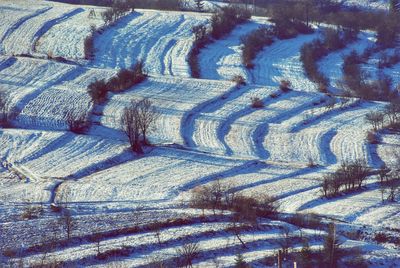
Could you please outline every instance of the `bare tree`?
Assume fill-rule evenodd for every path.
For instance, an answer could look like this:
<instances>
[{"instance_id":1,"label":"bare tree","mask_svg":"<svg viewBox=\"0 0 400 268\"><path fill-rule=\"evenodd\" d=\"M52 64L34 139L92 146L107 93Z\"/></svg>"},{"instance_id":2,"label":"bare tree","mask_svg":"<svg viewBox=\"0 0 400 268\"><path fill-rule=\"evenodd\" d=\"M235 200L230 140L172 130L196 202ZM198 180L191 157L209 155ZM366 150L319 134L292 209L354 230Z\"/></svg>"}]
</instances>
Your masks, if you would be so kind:
<instances>
[{"instance_id":1,"label":"bare tree","mask_svg":"<svg viewBox=\"0 0 400 268\"><path fill-rule=\"evenodd\" d=\"M140 124L138 108L138 104L136 101L132 100L129 106L125 108L121 117L121 127L124 133L125 133L129 140L131 148L134 152L142 154L143 152L140 142L140 132L141 128Z\"/></svg>"},{"instance_id":2,"label":"bare tree","mask_svg":"<svg viewBox=\"0 0 400 268\"><path fill-rule=\"evenodd\" d=\"M7 100L7 96L4 90L0 89L0 126L7 126L9 122L10 117L9 112L9 105Z\"/></svg>"},{"instance_id":3,"label":"bare tree","mask_svg":"<svg viewBox=\"0 0 400 268\"><path fill-rule=\"evenodd\" d=\"M394 102L392 102L385 106L385 114L388 116L390 125L391 124L393 124L397 123L400 117L400 104L397 100L397 102L392 101Z\"/></svg>"},{"instance_id":4,"label":"bare tree","mask_svg":"<svg viewBox=\"0 0 400 268\"><path fill-rule=\"evenodd\" d=\"M285 256L289 253L289 249L291 249L293 245L293 238L291 230L288 225L284 225L280 227L281 238L278 242L278 244L280 244L282 251L283 255Z\"/></svg>"},{"instance_id":5,"label":"bare tree","mask_svg":"<svg viewBox=\"0 0 400 268\"><path fill-rule=\"evenodd\" d=\"M149 99L146 98L138 102L138 108L139 124L142 135L143 141L146 144L148 144L147 138L147 134L157 119L159 115L152 103Z\"/></svg>"},{"instance_id":6,"label":"bare tree","mask_svg":"<svg viewBox=\"0 0 400 268\"><path fill-rule=\"evenodd\" d=\"M193 267L193 260L198 257L198 256L200 252L198 243L186 243L181 247L176 250L180 261L180 265L182 265L185 267Z\"/></svg>"},{"instance_id":7,"label":"bare tree","mask_svg":"<svg viewBox=\"0 0 400 268\"><path fill-rule=\"evenodd\" d=\"M69 208L68 207L71 197L71 193L70 189L66 189L60 194L59 201L59 202L62 206L62 213L60 219L60 223L65 231L67 236L67 239L70 240L73 230L75 227L75 222L73 218L72 214Z\"/></svg>"},{"instance_id":8,"label":"bare tree","mask_svg":"<svg viewBox=\"0 0 400 268\"><path fill-rule=\"evenodd\" d=\"M75 220L74 220L70 210L64 208L61 216L60 220L63 225L63 229L65 230L67 237L67 238L69 241L71 237L74 229L75 227Z\"/></svg>"},{"instance_id":9,"label":"bare tree","mask_svg":"<svg viewBox=\"0 0 400 268\"><path fill-rule=\"evenodd\" d=\"M96 245L96 250L97 256L100 256L101 252L100 249L102 238L102 237L101 233L96 233L92 235L92 240Z\"/></svg>"},{"instance_id":10,"label":"bare tree","mask_svg":"<svg viewBox=\"0 0 400 268\"><path fill-rule=\"evenodd\" d=\"M379 129L379 127L383 125L384 119L384 114L380 112L371 112L367 114L366 115L365 120L372 125L372 126L375 131Z\"/></svg>"},{"instance_id":11,"label":"bare tree","mask_svg":"<svg viewBox=\"0 0 400 268\"><path fill-rule=\"evenodd\" d=\"M129 106L125 108L121 118L121 123L122 129L127 136L130 142L132 150L137 153L143 153L141 146L141 138L146 145L148 143L147 139L147 135L152 126L155 122L158 117L158 114L151 101L146 98L139 101L132 100Z\"/></svg>"}]
</instances>

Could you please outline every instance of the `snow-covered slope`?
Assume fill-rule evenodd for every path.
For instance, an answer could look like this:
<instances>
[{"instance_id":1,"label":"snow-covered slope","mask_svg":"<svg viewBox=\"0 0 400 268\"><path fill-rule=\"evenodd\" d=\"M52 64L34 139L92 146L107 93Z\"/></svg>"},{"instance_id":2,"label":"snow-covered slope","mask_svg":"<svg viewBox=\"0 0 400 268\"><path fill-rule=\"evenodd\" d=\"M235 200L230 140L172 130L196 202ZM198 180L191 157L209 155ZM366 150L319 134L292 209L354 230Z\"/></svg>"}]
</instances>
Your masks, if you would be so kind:
<instances>
[{"instance_id":1,"label":"snow-covered slope","mask_svg":"<svg viewBox=\"0 0 400 268\"><path fill-rule=\"evenodd\" d=\"M242 252L248 262L260 268L266 256L272 257L281 245L285 228L289 229L294 241L293 248L301 249L300 237L308 236L312 248L318 250L322 244L323 231L306 229L280 221L259 220L257 229L245 227L241 234L242 244L233 230L229 213L209 210L201 211L187 206L193 191L217 182L237 192L258 198L265 194L277 196L282 221L294 213L318 213L325 223L336 219L342 247L361 247L371 264L390 262L395 266L399 255L395 244L375 244L373 232L384 232L392 235L398 227L399 203L382 203L378 176L369 176L361 190L328 199L320 197L322 176L333 171L343 162L361 160L375 170L384 163L392 168L396 167L400 150L399 134L386 132L378 134L381 144L368 144L366 136L371 127L365 120L366 113L384 110L385 104L322 94L305 76L299 59L301 46L315 38L317 34L298 36L292 39L276 41L257 55L254 69L246 70L241 63L240 37L261 26L270 24L266 18L255 18L248 23L239 26L230 34L206 47L199 56L203 79L189 78L189 69L186 58L193 41L191 27L208 21L210 14L202 13L137 10L123 18L95 38L96 53L93 61L83 61L83 42L92 24L103 25L99 14L102 8L94 8L98 18L88 19L91 8L43 1L12 0L0 2L0 36L2 52L0 59L0 87L5 93L12 112L11 127L0 129L0 229L12 247L30 247L57 237L64 242L44 255L37 252L21 252L26 265L40 262L44 257L65 262L65 266L141 266L154 263L157 258L171 264L182 241L198 241L200 252L195 264L199 267L210 267L219 261L223 267L233 265L237 252ZM159 115L148 137L153 146L146 146L144 156L132 153L127 139L120 129L120 115L130 101L149 98ZM109 79L121 68L131 66L139 58L143 59L150 74L145 81L119 93L109 92L105 104L95 106L87 92L88 85L97 79ZM342 55L353 49L361 51L373 42L373 33L363 32L357 42L343 50L330 54L319 62L320 70L330 78L334 87L341 76ZM67 130L66 117L71 112L86 113L93 125L85 135L77 135ZM59 204L65 203L72 212L74 221L73 240L68 242L58 213L49 209L52 202ZM102 260L97 257L97 250L125 250L124 255ZM361 67L375 74L378 55L373 55L370 61ZM383 70L397 82L399 78L399 64ZM43 59L46 54L77 60L67 63ZM247 79L247 85L239 86L229 80L238 73ZM293 90L284 92L278 88L281 79L290 80ZM25 220L29 211L40 208L38 219ZM103 232L100 243L95 243L92 234ZM260 98L263 107L251 107L255 98ZM31 52L33 57L11 55ZM362 230L364 236L355 237L356 230Z\"/></svg>"},{"instance_id":2,"label":"snow-covered slope","mask_svg":"<svg viewBox=\"0 0 400 268\"><path fill-rule=\"evenodd\" d=\"M96 51L94 65L99 67L124 68L130 67L139 59L143 60L149 73L156 74L182 76L189 77L190 73L186 58L191 48L192 38L191 28L195 25L203 23L207 20L208 15L193 13L146 11L140 10L120 20L114 27L107 30L97 38L95 43Z\"/></svg>"}]
</instances>

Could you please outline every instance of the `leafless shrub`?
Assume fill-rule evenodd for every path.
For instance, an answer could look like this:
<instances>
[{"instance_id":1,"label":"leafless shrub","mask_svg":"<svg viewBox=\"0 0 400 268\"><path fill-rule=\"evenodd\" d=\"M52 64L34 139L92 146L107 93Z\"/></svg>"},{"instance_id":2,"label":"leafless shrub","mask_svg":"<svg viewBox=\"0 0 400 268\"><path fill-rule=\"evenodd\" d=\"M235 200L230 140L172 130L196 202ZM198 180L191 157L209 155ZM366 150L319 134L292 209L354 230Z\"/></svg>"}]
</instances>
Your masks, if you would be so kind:
<instances>
[{"instance_id":1,"label":"leafless shrub","mask_svg":"<svg viewBox=\"0 0 400 268\"><path fill-rule=\"evenodd\" d=\"M192 32L194 35L194 40L192 48L188 56L188 61L191 71L191 73L192 77L196 78L200 78L201 74L200 71L201 73L199 62L199 56L201 49L205 47L207 44L211 42L211 40L208 28L205 24L200 24L202 25L197 25L192 28Z\"/></svg>"},{"instance_id":2,"label":"leafless shrub","mask_svg":"<svg viewBox=\"0 0 400 268\"><path fill-rule=\"evenodd\" d=\"M252 97L251 100L251 107L257 109L262 108L264 107L264 103L263 103L262 99L261 99L258 97Z\"/></svg>"},{"instance_id":3,"label":"leafless shrub","mask_svg":"<svg viewBox=\"0 0 400 268\"><path fill-rule=\"evenodd\" d=\"M381 127L383 127L384 119L384 113L378 112L371 112L367 114L366 113L365 120L366 122L371 124L374 131L376 131Z\"/></svg>"},{"instance_id":4,"label":"leafless shrub","mask_svg":"<svg viewBox=\"0 0 400 268\"><path fill-rule=\"evenodd\" d=\"M281 91L285 92L289 92L291 89L291 82L288 80L281 80L280 82L280 86L279 86Z\"/></svg>"},{"instance_id":5,"label":"leafless shrub","mask_svg":"<svg viewBox=\"0 0 400 268\"><path fill-rule=\"evenodd\" d=\"M40 217L40 216L43 212L43 207L39 206L26 206L24 210L21 216L21 217L23 220L27 220L36 219Z\"/></svg>"},{"instance_id":6,"label":"leafless shrub","mask_svg":"<svg viewBox=\"0 0 400 268\"><path fill-rule=\"evenodd\" d=\"M374 238L376 242L377 241L379 243L385 243L389 241L389 237L384 233L382 232L378 232L380 233L376 233Z\"/></svg>"},{"instance_id":7,"label":"leafless shrub","mask_svg":"<svg viewBox=\"0 0 400 268\"><path fill-rule=\"evenodd\" d=\"M106 250L107 251L102 252L95 257L99 260L106 260L118 257L128 257L131 253L131 249L127 247L122 247L122 248Z\"/></svg>"},{"instance_id":8,"label":"leafless shrub","mask_svg":"<svg viewBox=\"0 0 400 268\"><path fill-rule=\"evenodd\" d=\"M176 250L178 258L178 265L181 266L189 267L193 267L193 262L199 255L200 251L198 243L186 243Z\"/></svg>"},{"instance_id":9,"label":"leafless shrub","mask_svg":"<svg viewBox=\"0 0 400 268\"><path fill-rule=\"evenodd\" d=\"M251 69L254 67L253 61L256 57L257 53L259 53L263 48L272 44L273 42L273 34L272 30L266 27L260 27L260 28L251 32L245 36L242 37L241 40L243 44L242 49L242 61L246 68Z\"/></svg>"},{"instance_id":10,"label":"leafless shrub","mask_svg":"<svg viewBox=\"0 0 400 268\"><path fill-rule=\"evenodd\" d=\"M70 210L68 209L63 209L62 214L59 220L61 225L63 226L63 230L64 229L68 240L70 240L73 234L73 232L76 226L76 223Z\"/></svg>"},{"instance_id":11,"label":"leafless shrub","mask_svg":"<svg viewBox=\"0 0 400 268\"><path fill-rule=\"evenodd\" d=\"M69 130L77 134L82 134L87 132L87 131L90 127L90 122L87 113L83 112L79 112L71 111L66 115L66 120Z\"/></svg>"},{"instance_id":12,"label":"leafless shrub","mask_svg":"<svg viewBox=\"0 0 400 268\"><path fill-rule=\"evenodd\" d=\"M239 87L247 84L246 83L246 82L244 77L240 75L234 75L231 80L233 82L235 82L237 87Z\"/></svg>"},{"instance_id":13,"label":"leafless shrub","mask_svg":"<svg viewBox=\"0 0 400 268\"><path fill-rule=\"evenodd\" d=\"M122 69L118 72L116 76L112 77L107 83L107 90L117 93L130 88L135 85L140 83L146 79L147 75L147 73L145 69L144 63L142 60L138 60L133 66L132 68L126 69Z\"/></svg>"},{"instance_id":14,"label":"leafless shrub","mask_svg":"<svg viewBox=\"0 0 400 268\"><path fill-rule=\"evenodd\" d=\"M314 168L318 166L318 163L317 165L311 157L309 157L307 165L307 167L312 168Z\"/></svg>"},{"instance_id":15,"label":"leafless shrub","mask_svg":"<svg viewBox=\"0 0 400 268\"><path fill-rule=\"evenodd\" d=\"M252 197L248 197L234 191L233 187L228 184L223 185L218 180L210 185L197 187L191 191L190 206L203 209L212 209L215 215L216 209L226 210L230 210L234 212L234 217L236 221L254 223L257 216L262 217L272 217L278 212L279 204L276 198L265 193Z\"/></svg>"},{"instance_id":16,"label":"leafless shrub","mask_svg":"<svg viewBox=\"0 0 400 268\"><path fill-rule=\"evenodd\" d=\"M360 160L355 160L357 161L347 163L343 163L334 173L325 175L322 182L321 186L323 194L327 198L336 196L344 192L352 191L356 189L361 189L363 182L370 174L370 168L366 166L364 162Z\"/></svg>"},{"instance_id":17,"label":"leafless shrub","mask_svg":"<svg viewBox=\"0 0 400 268\"><path fill-rule=\"evenodd\" d=\"M94 46L94 39L97 31L95 26L93 25L92 24L91 29L89 35L85 38L84 43L84 55L86 60L89 60L93 58L94 56L95 49Z\"/></svg>"},{"instance_id":18,"label":"leafless shrub","mask_svg":"<svg viewBox=\"0 0 400 268\"><path fill-rule=\"evenodd\" d=\"M321 219L317 214L311 213L296 213L289 218L288 217L288 222L294 225L299 226L304 228L317 229L322 229L323 225L322 221L321 223Z\"/></svg>"}]
</instances>

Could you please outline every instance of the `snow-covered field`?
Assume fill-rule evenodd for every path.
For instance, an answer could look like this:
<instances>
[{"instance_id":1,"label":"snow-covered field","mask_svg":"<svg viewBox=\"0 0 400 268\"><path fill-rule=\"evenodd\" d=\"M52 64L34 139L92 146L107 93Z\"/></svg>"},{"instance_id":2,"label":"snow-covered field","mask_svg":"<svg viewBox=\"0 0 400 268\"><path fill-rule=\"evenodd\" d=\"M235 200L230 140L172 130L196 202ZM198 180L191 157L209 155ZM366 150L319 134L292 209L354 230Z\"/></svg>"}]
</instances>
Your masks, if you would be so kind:
<instances>
[{"instance_id":1,"label":"snow-covered field","mask_svg":"<svg viewBox=\"0 0 400 268\"><path fill-rule=\"evenodd\" d=\"M149 73L167 75L189 77L190 73L186 58L189 51L190 51L193 37L191 31L192 27L199 24L205 23L209 15L204 15L196 13L189 13L173 12L145 11L139 10L121 20L113 27L103 33L95 42L96 52L96 56L93 65L98 67L123 68L129 68L138 60L143 60Z\"/></svg>"},{"instance_id":2,"label":"snow-covered field","mask_svg":"<svg viewBox=\"0 0 400 268\"><path fill-rule=\"evenodd\" d=\"M241 63L240 37L263 25L271 25L267 19L258 17L238 27L228 36L207 46L200 54L201 79L190 78L190 70L186 60L193 41L191 27L208 21L211 15L207 13L138 10L124 17L95 38L95 58L90 62L83 61L83 43L92 26L102 26L101 8L95 7L96 17L88 18L93 7L27 0L0 2L0 89L5 92L12 114L12 127L0 128L0 249L5 249L4 240L9 239L13 247L30 247L59 234L65 240L64 232L56 229L59 214L50 210L50 204L67 202L76 221L72 242L49 250L46 258L64 262L68 265L103 267L139 267L161 260L172 262L178 248L186 241L198 241L200 249L196 267L230 266L234 264L235 254L240 250L247 261L261 268L264 256L273 256L279 248L283 226L289 226L292 235L308 235L312 249L321 248L323 231L306 229L287 224L284 217L276 221L264 220L256 230L245 230L241 237L249 247L244 248L231 229L228 213L214 217L212 211L200 211L186 206L193 189L218 182L246 195L255 196L267 193L277 197L282 215L315 212L326 222L336 220L344 248L360 247L371 264L399 265L399 246L392 243L378 244L373 240L373 232L386 232L391 235L400 229L400 206L398 202L382 204L377 175L369 176L363 190L330 199L321 198L321 183L323 175L333 171L343 162L361 160L375 170L383 166L396 167L400 149L400 136L395 133L380 133L381 144L369 144L365 138L371 127L365 120L366 113L384 110L385 103L333 96L318 92L316 86L305 76L299 59L301 46L317 37L318 33L275 42L257 55L254 69L248 71ZM120 129L120 115L130 101L149 98L160 114L148 137L155 146L145 148L145 155L135 155L130 151L127 139ZM88 85L95 80L111 78L121 68L130 67L138 59L143 59L150 76L142 83L120 93L108 93L107 101L101 105L94 105L87 91ZM374 33L362 32L358 41L342 50L328 55L319 62L319 67L335 87L341 76L342 57L354 49L361 52L374 42ZM85 135L78 135L68 131L67 115L72 112L87 114L94 125ZM99 231L111 233L101 239L100 250L128 249L127 255L104 260L96 259L98 245L90 235ZM33 252L22 256L26 263L38 263L43 257L43 253ZM396 84L400 79L399 64L384 70ZM377 54L362 66L369 72L376 72ZM31 207L42 208L39 217L28 220L24 218ZM246 78L247 86L237 86L229 79L239 74ZM293 90L285 93L278 88L282 79L291 81ZM363 230L367 235L361 240L345 233L350 230ZM64 57L75 62L65 63L44 59L45 55ZM169 223L158 232L151 227L156 220ZM252 108L253 98L260 98L264 107ZM207 9L220 4L208 1ZM27 235L34 225L35 229L33 236ZM302 243L295 242L293 247L299 249ZM41 236L40 231L46 229L46 234Z\"/></svg>"}]
</instances>

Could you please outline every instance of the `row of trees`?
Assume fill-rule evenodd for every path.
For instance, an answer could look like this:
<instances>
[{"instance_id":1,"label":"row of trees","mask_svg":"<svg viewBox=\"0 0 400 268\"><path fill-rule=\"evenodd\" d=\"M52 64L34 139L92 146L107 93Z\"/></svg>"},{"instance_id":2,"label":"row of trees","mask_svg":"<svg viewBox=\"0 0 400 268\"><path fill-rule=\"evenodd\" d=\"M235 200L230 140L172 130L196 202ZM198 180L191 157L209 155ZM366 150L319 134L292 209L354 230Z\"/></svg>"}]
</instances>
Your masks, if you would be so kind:
<instances>
[{"instance_id":1,"label":"row of trees","mask_svg":"<svg viewBox=\"0 0 400 268\"><path fill-rule=\"evenodd\" d=\"M258 53L266 46L270 45L274 42L274 38L283 39L293 38L299 34L309 34L313 32L312 28L309 24L309 17L305 16L306 23L303 22L295 17L291 16L288 12L289 8L283 8L279 5L274 10L272 20L275 25L270 28L264 26L247 34L241 38L242 45L242 61L246 68L250 69L254 67L253 61Z\"/></svg>"},{"instance_id":2,"label":"row of trees","mask_svg":"<svg viewBox=\"0 0 400 268\"><path fill-rule=\"evenodd\" d=\"M105 23L105 25L97 29L93 24L91 27L90 34L85 38L84 43L84 55L86 60L91 60L94 56L95 51L94 40L96 35L102 32L110 25L114 23L119 19L124 16L129 12L133 12L136 1L132 0L124 0L110 1L108 0L102 4L98 2L98 5L102 5L109 6L109 8L102 12L101 15L102 18Z\"/></svg>"},{"instance_id":3,"label":"row of trees","mask_svg":"<svg viewBox=\"0 0 400 268\"><path fill-rule=\"evenodd\" d=\"M399 99L395 99L386 105L384 110L382 111L372 111L365 115L365 121L371 125L372 129L376 132L381 129L385 128L394 129L394 130L399 128L400 124L400 101Z\"/></svg>"},{"instance_id":4,"label":"row of trees","mask_svg":"<svg viewBox=\"0 0 400 268\"><path fill-rule=\"evenodd\" d=\"M147 75L143 61L139 60L131 68L127 69L122 69L117 73L118 74L107 81L103 80L105 79L93 81L88 87L88 93L92 99L95 104L101 104L105 102L107 98L107 92L110 91L114 93L118 93L130 88L131 87L142 82L146 79Z\"/></svg>"},{"instance_id":5,"label":"row of trees","mask_svg":"<svg viewBox=\"0 0 400 268\"><path fill-rule=\"evenodd\" d=\"M198 59L201 49L214 40L219 39L230 33L236 25L246 22L251 17L250 12L246 10L236 6L228 6L222 8L214 13L211 18L211 23L210 27L203 25L194 26L192 29L194 36L194 42L191 50L188 56L188 61L191 71L192 77L196 78L200 78L201 72Z\"/></svg>"},{"instance_id":6,"label":"row of trees","mask_svg":"<svg viewBox=\"0 0 400 268\"><path fill-rule=\"evenodd\" d=\"M257 217L270 217L276 215L279 207L279 203L275 197L265 194L261 194L256 197L248 197L236 192L231 184L223 184L218 180L209 185L196 187L196 188L192 190L190 202L190 206L196 208L213 210L215 216L217 210L230 210L235 212L235 216L238 219L251 222L256 220Z\"/></svg>"},{"instance_id":7,"label":"row of trees","mask_svg":"<svg viewBox=\"0 0 400 268\"><path fill-rule=\"evenodd\" d=\"M354 49L350 54L344 57L342 69L343 73L342 85L343 89L351 95L357 97L369 100L373 100L388 101L393 100L398 98L398 93L393 88L393 80L387 75L381 72L377 74L377 79L373 80L369 79L369 74L361 69L361 64L365 62L368 58L368 56L358 54ZM368 50L363 54L371 54Z\"/></svg>"},{"instance_id":8,"label":"row of trees","mask_svg":"<svg viewBox=\"0 0 400 268\"><path fill-rule=\"evenodd\" d=\"M322 190L324 197L328 198L337 196L342 193L361 189L363 185L364 180L370 175L371 171L369 167L367 167L365 163L359 160L355 160L357 161L347 163L343 163L334 173L328 174L323 177L323 181L321 185Z\"/></svg>"},{"instance_id":9,"label":"row of trees","mask_svg":"<svg viewBox=\"0 0 400 268\"><path fill-rule=\"evenodd\" d=\"M325 92L329 82L328 78L323 75L319 70L317 62L328 54L334 51L344 48L347 44L356 40L357 39L358 31L353 30L349 28L344 28L342 29L338 28L334 29L328 28L323 31L322 39L317 39L313 41L302 46L301 51L301 60L306 74L311 80L319 85L320 91Z\"/></svg>"},{"instance_id":10,"label":"row of trees","mask_svg":"<svg viewBox=\"0 0 400 268\"><path fill-rule=\"evenodd\" d=\"M106 25L108 25L112 24L122 17L126 15L129 12L133 12L135 4L134 5L135 0L119 0L117 1L113 1L111 7L101 13L101 15Z\"/></svg>"},{"instance_id":11,"label":"row of trees","mask_svg":"<svg viewBox=\"0 0 400 268\"><path fill-rule=\"evenodd\" d=\"M274 35L271 29L265 26L263 26L258 29L253 31L246 35L241 38L242 46L242 61L245 67L249 69L254 67L253 61L255 58L258 52L260 52L263 48L272 44L274 40Z\"/></svg>"}]
</instances>

